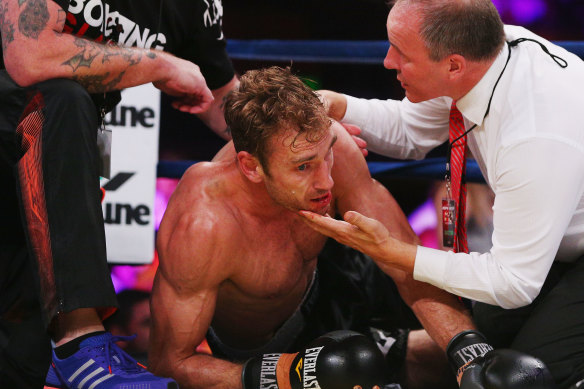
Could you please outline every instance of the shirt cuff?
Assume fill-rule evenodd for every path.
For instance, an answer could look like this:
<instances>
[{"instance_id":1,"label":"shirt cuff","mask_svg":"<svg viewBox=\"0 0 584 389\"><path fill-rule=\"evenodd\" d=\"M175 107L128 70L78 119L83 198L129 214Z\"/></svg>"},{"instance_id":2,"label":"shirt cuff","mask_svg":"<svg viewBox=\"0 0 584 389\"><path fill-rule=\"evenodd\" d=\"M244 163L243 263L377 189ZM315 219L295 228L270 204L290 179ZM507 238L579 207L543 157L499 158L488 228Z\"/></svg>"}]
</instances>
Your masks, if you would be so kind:
<instances>
[{"instance_id":1,"label":"shirt cuff","mask_svg":"<svg viewBox=\"0 0 584 389\"><path fill-rule=\"evenodd\" d=\"M444 288L445 275L448 257L448 252L435 249L427 248L422 246L418 246L414 265L413 278L419 281L429 283L442 289Z\"/></svg>"}]
</instances>

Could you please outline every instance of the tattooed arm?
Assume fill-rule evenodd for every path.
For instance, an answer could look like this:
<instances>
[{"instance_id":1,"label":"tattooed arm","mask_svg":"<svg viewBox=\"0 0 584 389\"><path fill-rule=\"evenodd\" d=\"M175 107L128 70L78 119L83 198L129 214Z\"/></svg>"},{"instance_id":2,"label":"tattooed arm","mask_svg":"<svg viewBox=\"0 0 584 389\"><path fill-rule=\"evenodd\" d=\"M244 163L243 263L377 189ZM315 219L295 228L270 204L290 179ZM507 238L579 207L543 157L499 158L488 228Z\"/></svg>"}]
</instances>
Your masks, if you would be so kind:
<instances>
[{"instance_id":1,"label":"tattooed arm","mask_svg":"<svg viewBox=\"0 0 584 389\"><path fill-rule=\"evenodd\" d=\"M188 103L193 107L188 112L199 113L208 108L213 98L197 65L162 52L136 48L128 48L101 44L62 32L66 13L53 0L0 0L0 26L5 67L15 82L23 87L49 79L60 78L68 78L77 81L91 93L116 90L152 82L159 89Z\"/></svg>"}]
</instances>

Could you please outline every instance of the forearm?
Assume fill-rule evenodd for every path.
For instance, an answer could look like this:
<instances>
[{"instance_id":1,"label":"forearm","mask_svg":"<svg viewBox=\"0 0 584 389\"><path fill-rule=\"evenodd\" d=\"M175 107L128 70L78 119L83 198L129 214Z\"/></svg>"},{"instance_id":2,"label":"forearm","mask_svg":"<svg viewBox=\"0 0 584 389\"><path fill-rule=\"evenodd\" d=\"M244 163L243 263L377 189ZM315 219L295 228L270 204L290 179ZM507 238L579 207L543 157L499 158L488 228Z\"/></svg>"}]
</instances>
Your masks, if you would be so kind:
<instances>
[{"instance_id":1,"label":"forearm","mask_svg":"<svg viewBox=\"0 0 584 389\"><path fill-rule=\"evenodd\" d=\"M379 267L395 281L401 296L411 308L420 322L434 341L444 350L453 336L462 331L475 328L469 313L457 297L430 284L414 280L412 274L411 267L415 260L415 245L394 240L395 246L391 252L392 258L382 256L374 258ZM402 271L395 270L400 267ZM403 247L398 250L397 246Z\"/></svg>"},{"instance_id":2,"label":"forearm","mask_svg":"<svg viewBox=\"0 0 584 389\"><path fill-rule=\"evenodd\" d=\"M242 366L195 351L204 339L214 314L217 290L215 286L208 288L199 288L199 282L209 282L216 286L213 275L217 276L217 272L202 273L186 254L177 255L175 249L188 247L181 242L191 241L190 234L182 235L177 230L173 236L177 239L177 247L167 247L163 238L166 231L162 229L159 236L158 247L160 254L160 265L154 280L150 305L152 316L152 322L149 343L149 367L154 373L171 377L177 381L181 389L190 388L235 388L240 389ZM202 247L199 254L204 255L206 248Z\"/></svg>"},{"instance_id":3,"label":"forearm","mask_svg":"<svg viewBox=\"0 0 584 389\"><path fill-rule=\"evenodd\" d=\"M116 90L165 79L173 70L171 56L165 53L137 48L129 48L103 44L67 34L45 30L40 33L38 41L27 39L12 42L6 49L5 58L10 57L6 64L7 70L16 82L24 86L40 82L48 79L61 78L73 79L81 84L91 93L96 93ZM14 44L22 44L17 49ZM44 47L39 49L40 41Z\"/></svg>"},{"instance_id":4,"label":"forearm","mask_svg":"<svg viewBox=\"0 0 584 389\"><path fill-rule=\"evenodd\" d=\"M184 360L164 363L171 360L167 358L158 359L158 362L151 364L150 369L153 373L171 377L176 380L181 389L238 389L242 388L241 377L242 369L242 365L234 363L207 355L203 354L196 354Z\"/></svg>"},{"instance_id":5,"label":"forearm","mask_svg":"<svg viewBox=\"0 0 584 389\"><path fill-rule=\"evenodd\" d=\"M226 141L231 140L231 135L227 128L227 124L226 123L223 115L223 111L222 107L218 104L216 104L217 100L214 100L214 102L208 110L198 116L208 128L212 130L213 132Z\"/></svg>"},{"instance_id":6,"label":"forearm","mask_svg":"<svg viewBox=\"0 0 584 389\"><path fill-rule=\"evenodd\" d=\"M403 159L420 159L424 157L428 150L424 150L418 145L413 144L406 131L403 130L400 108L400 102L392 100L362 99L327 90L320 90L319 93L329 116L338 121L352 124L358 126L362 131L359 136L367 142L368 149L382 155ZM431 147L437 146L442 142L431 145Z\"/></svg>"},{"instance_id":7,"label":"forearm","mask_svg":"<svg viewBox=\"0 0 584 389\"><path fill-rule=\"evenodd\" d=\"M224 99L230 92L238 87L239 83L238 77L234 76L228 83L221 87L212 90L213 95L215 100L209 109L198 116L202 121L220 137L227 141L231 140L231 135L227 128L224 116Z\"/></svg>"},{"instance_id":8,"label":"forearm","mask_svg":"<svg viewBox=\"0 0 584 389\"><path fill-rule=\"evenodd\" d=\"M381 256L375 260L379 267L393 278L403 299L411 308L420 322L434 341L444 350L452 337L462 331L475 328L467 310L457 297L430 284L414 280L412 268L415 261L416 246L393 239L393 250L386 252L392 256ZM398 267L403 271L395 271Z\"/></svg>"},{"instance_id":9,"label":"forearm","mask_svg":"<svg viewBox=\"0 0 584 389\"><path fill-rule=\"evenodd\" d=\"M418 319L430 336L438 345L441 349L446 350L449 341L457 334L463 331L475 328L469 313L457 297L431 285L414 281L408 286L409 292L414 291L415 296L409 296L410 299L409 304ZM399 289L401 294L406 296L408 292L402 292L402 288Z\"/></svg>"}]
</instances>

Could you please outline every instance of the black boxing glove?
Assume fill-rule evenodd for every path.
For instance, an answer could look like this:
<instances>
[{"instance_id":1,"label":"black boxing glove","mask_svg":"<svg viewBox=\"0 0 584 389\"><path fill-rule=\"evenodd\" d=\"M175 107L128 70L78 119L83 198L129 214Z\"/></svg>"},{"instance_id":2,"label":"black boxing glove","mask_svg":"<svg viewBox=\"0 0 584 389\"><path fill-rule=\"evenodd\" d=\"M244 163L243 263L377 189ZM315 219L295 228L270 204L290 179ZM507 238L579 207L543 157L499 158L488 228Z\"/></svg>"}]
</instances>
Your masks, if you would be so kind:
<instances>
[{"instance_id":1,"label":"black boxing glove","mask_svg":"<svg viewBox=\"0 0 584 389\"><path fill-rule=\"evenodd\" d=\"M555 389L555 383L548 369L539 359L518 351L507 349L493 350L484 337L477 331L465 331L455 336L450 342L447 348L448 357L451 364L457 373L457 378L461 389Z\"/></svg>"},{"instance_id":2,"label":"black boxing glove","mask_svg":"<svg viewBox=\"0 0 584 389\"><path fill-rule=\"evenodd\" d=\"M357 386L367 389L377 386L381 387L388 383L386 376L386 365L384 357L373 341L361 334L351 331L334 331L318 338L300 352L295 354L265 354L261 356L252 358L245 363L242 373L243 389L281 389L285 388L298 389L341 389L345 388L352 389Z\"/></svg>"},{"instance_id":3,"label":"black boxing glove","mask_svg":"<svg viewBox=\"0 0 584 389\"><path fill-rule=\"evenodd\" d=\"M460 382L460 389L552 389L556 388L555 383L549 371L543 362L537 358L515 350L507 349L497 349L486 353L483 357L476 358L465 371Z\"/></svg>"},{"instance_id":4,"label":"black boxing glove","mask_svg":"<svg viewBox=\"0 0 584 389\"><path fill-rule=\"evenodd\" d=\"M474 360L485 355L488 351L494 350L492 346L488 344L486 339L480 332L473 330L468 330L459 333L452 338L449 343L446 350L449 362L455 373L459 384L464 373L472 364Z\"/></svg>"}]
</instances>

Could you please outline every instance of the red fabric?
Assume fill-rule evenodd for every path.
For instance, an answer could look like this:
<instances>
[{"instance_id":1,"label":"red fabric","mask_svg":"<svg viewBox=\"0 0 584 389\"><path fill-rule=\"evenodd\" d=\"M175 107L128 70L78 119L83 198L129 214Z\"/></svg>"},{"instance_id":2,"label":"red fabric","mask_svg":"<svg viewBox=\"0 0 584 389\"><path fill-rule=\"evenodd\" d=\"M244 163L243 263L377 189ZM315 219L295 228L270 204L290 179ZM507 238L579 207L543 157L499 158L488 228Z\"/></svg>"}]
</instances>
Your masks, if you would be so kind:
<instances>
[{"instance_id":1,"label":"red fabric","mask_svg":"<svg viewBox=\"0 0 584 389\"><path fill-rule=\"evenodd\" d=\"M43 309L49 316L56 312L56 288L53 269L53 261L45 197L42 162L42 130L45 119L43 113L44 102L39 92L32 97L30 102L25 109L16 130L21 137L21 149L24 155L18 163L18 170L27 229L33 252L38 265Z\"/></svg>"},{"instance_id":2,"label":"red fabric","mask_svg":"<svg viewBox=\"0 0 584 389\"><path fill-rule=\"evenodd\" d=\"M465 171L466 163L466 135L462 136L465 131L464 121L461 113L456 106L456 102L453 102L450 113L449 126L449 137L451 145L450 167L451 171L451 189L452 197L456 203L455 233L454 242L454 252L464 252L468 253L468 248L465 221L466 193L466 183L461 182L461 178Z\"/></svg>"}]
</instances>

